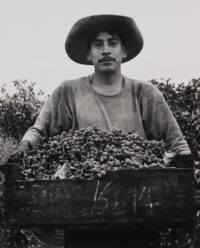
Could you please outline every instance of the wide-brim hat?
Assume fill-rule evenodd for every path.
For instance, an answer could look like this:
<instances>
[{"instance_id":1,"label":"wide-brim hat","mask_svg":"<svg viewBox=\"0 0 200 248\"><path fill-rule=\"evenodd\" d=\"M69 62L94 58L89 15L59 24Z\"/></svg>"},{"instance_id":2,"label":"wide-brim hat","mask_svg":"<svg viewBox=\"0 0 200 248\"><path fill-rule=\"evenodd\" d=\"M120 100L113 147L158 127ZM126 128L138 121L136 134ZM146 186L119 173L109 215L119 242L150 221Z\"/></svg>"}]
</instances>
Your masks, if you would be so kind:
<instances>
[{"instance_id":1,"label":"wide-brim hat","mask_svg":"<svg viewBox=\"0 0 200 248\"><path fill-rule=\"evenodd\" d=\"M134 20L130 17L118 15L92 15L94 16L89 16L81 19L76 22L71 29L67 37L65 44L65 48L68 55L72 60L78 63L87 65L91 65L93 63L87 60L88 46L88 42L97 32L108 30L113 32L120 36L124 44L127 51L127 57L122 60L122 63L130 60L137 56L142 49L143 45L143 38Z\"/></svg>"}]
</instances>

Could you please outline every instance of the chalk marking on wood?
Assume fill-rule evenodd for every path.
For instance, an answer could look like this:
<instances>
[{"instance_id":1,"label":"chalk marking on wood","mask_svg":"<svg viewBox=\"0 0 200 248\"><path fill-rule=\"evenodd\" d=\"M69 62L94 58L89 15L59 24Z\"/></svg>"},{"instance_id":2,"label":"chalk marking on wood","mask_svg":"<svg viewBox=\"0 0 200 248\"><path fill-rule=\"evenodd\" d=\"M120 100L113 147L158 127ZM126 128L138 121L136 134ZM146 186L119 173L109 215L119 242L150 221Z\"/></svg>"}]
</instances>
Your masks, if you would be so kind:
<instances>
[{"instance_id":1,"label":"chalk marking on wood","mask_svg":"<svg viewBox=\"0 0 200 248\"><path fill-rule=\"evenodd\" d=\"M133 194L133 210L134 214L136 214L137 208L137 185L134 189Z\"/></svg>"},{"instance_id":2,"label":"chalk marking on wood","mask_svg":"<svg viewBox=\"0 0 200 248\"><path fill-rule=\"evenodd\" d=\"M148 208L149 214L152 215L154 214L154 207L156 207L160 206L160 203L156 201L157 202L153 202L151 198L151 187L149 186L148 188L144 187L141 194L139 198L140 201L143 196L145 192L146 194L147 192L146 203L141 201L140 204L141 205Z\"/></svg>"},{"instance_id":3,"label":"chalk marking on wood","mask_svg":"<svg viewBox=\"0 0 200 248\"><path fill-rule=\"evenodd\" d=\"M143 196L144 192L146 191L146 187L144 186L142 189L142 191L139 197L138 196L138 201L140 201Z\"/></svg>"},{"instance_id":4,"label":"chalk marking on wood","mask_svg":"<svg viewBox=\"0 0 200 248\"><path fill-rule=\"evenodd\" d=\"M113 182L116 178L115 176L115 178L111 180L111 181L107 183L103 190L101 192L98 198L98 200L102 198L103 195L107 189Z\"/></svg>"},{"instance_id":5,"label":"chalk marking on wood","mask_svg":"<svg viewBox=\"0 0 200 248\"><path fill-rule=\"evenodd\" d=\"M104 194L106 191L117 177L118 176L114 177L111 181L107 183L101 192L97 200L97 201L101 200L101 199L105 201L106 204L105 205L101 210L101 211L97 213L102 213L100 214L104 213L104 212L107 208L108 204L108 200L105 196L104 198Z\"/></svg>"},{"instance_id":6,"label":"chalk marking on wood","mask_svg":"<svg viewBox=\"0 0 200 248\"><path fill-rule=\"evenodd\" d=\"M108 204L108 200L105 196L104 198L104 194L106 191L117 177L118 176L114 177L111 181L108 182L100 193L98 197L99 189L99 181L98 179L97 184L94 197L93 202L93 206L90 214L92 215L94 212L95 206L98 201L101 200L105 201L106 205L105 203L105 206L101 209L102 210L97 212L102 214L107 208Z\"/></svg>"},{"instance_id":7,"label":"chalk marking on wood","mask_svg":"<svg viewBox=\"0 0 200 248\"><path fill-rule=\"evenodd\" d=\"M151 201L151 189L152 188L148 187L147 195L149 204L150 214L151 215L153 215L153 205Z\"/></svg>"},{"instance_id":8,"label":"chalk marking on wood","mask_svg":"<svg viewBox=\"0 0 200 248\"><path fill-rule=\"evenodd\" d=\"M99 188L99 180L97 180L97 184L94 196L92 209L91 212L91 216L93 214L95 206L96 200L97 202L97 196Z\"/></svg>"}]
</instances>

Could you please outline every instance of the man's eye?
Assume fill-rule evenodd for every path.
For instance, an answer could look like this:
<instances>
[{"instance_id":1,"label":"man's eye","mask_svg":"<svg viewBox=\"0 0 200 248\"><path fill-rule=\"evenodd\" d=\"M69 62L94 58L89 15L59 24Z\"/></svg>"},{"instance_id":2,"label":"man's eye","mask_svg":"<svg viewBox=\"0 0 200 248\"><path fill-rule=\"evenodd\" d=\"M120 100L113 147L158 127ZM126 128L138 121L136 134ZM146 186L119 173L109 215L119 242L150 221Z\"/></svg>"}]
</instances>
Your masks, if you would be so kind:
<instances>
[{"instance_id":1,"label":"man's eye","mask_svg":"<svg viewBox=\"0 0 200 248\"><path fill-rule=\"evenodd\" d=\"M116 41L112 41L111 43L110 41L110 45L114 46L118 44Z\"/></svg>"},{"instance_id":2,"label":"man's eye","mask_svg":"<svg viewBox=\"0 0 200 248\"><path fill-rule=\"evenodd\" d=\"M100 47L101 45L101 43L94 43L93 45L96 47Z\"/></svg>"}]
</instances>

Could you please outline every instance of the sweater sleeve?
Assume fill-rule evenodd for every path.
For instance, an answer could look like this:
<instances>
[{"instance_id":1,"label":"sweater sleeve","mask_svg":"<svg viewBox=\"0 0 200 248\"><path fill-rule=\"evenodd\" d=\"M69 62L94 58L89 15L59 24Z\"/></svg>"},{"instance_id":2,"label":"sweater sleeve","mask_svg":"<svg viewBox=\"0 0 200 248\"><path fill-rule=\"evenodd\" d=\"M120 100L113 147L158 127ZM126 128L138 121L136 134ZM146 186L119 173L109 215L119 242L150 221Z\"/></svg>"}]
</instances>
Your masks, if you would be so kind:
<instances>
[{"instance_id":1,"label":"sweater sleeve","mask_svg":"<svg viewBox=\"0 0 200 248\"><path fill-rule=\"evenodd\" d=\"M28 141L31 143L31 147L34 149L35 149L45 141L49 136L49 129L51 121L52 115L50 99L49 98L42 108L38 116L34 125L28 129L28 130L24 135L22 139L21 143L24 141Z\"/></svg>"},{"instance_id":2,"label":"sweater sleeve","mask_svg":"<svg viewBox=\"0 0 200 248\"><path fill-rule=\"evenodd\" d=\"M190 154L191 152L189 147L187 143L184 138L179 126L173 114L165 100L162 94L155 85L149 85L144 91L144 93L141 98L142 110L142 115L143 123L148 139L163 140L165 141L167 146L166 149L172 151L178 154Z\"/></svg>"},{"instance_id":3,"label":"sweater sleeve","mask_svg":"<svg viewBox=\"0 0 200 248\"><path fill-rule=\"evenodd\" d=\"M50 137L58 134L65 130L67 131L70 127L71 123L71 118L68 101L67 100L66 92L63 88L61 84L60 86L56 88L52 94L45 103L42 108L38 116L34 125L28 129L23 138L21 142L21 143L26 140L30 142L33 149L35 149Z\"/></svg>"}]
</instances>

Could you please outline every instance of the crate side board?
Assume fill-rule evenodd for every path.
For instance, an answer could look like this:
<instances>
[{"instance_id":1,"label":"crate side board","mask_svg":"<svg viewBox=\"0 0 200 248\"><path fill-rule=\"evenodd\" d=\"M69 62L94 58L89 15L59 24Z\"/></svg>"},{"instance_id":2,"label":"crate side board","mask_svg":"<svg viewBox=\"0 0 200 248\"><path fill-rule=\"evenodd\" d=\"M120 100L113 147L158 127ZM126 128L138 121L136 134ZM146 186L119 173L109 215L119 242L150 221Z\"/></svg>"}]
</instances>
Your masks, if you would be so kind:
<instances>
[{"instance_id":1,"label":"crate side board","mask_svg":"<svg viewBox=\"0 0 200 248\"><path fill-rule=\"evenodd\" d=\"M109 173L100 180L83 181L63 180L23 181L14 182L10 181L5 181L4 192L4 212L3 219L5 224L10 225L49 225L114 224L177 223L181 222L194 221L195 217L194 176L192 170L186 169L150 169L144 169L135 171L114 171Z\"/></svg>"}]
</instances>

